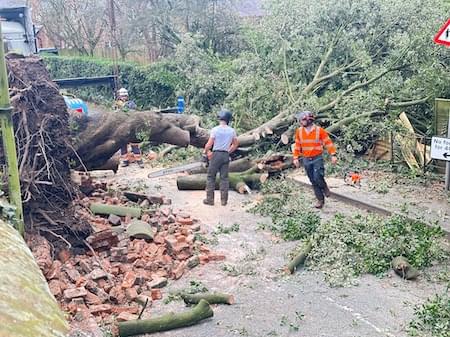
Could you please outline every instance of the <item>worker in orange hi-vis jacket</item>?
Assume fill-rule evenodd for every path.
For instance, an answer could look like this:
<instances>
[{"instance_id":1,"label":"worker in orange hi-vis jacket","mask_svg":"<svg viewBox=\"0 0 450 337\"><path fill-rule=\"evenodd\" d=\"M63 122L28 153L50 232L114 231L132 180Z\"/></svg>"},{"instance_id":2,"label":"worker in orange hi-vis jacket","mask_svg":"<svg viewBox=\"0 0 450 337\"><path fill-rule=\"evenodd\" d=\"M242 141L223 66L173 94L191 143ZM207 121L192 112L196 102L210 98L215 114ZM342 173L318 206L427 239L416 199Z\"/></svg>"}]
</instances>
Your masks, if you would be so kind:
<instances>
[{"instance_id":1,"label":"worker in orange hi-vis jacket","mask_svg":"<svg viewBox=\"0 0 450 337\"><path fill-rule=\"evenodd\" d=\"M331 157L331 163L337 164L336 149L327 132L322 128L314 124L314 116L312 112L308 111L304 111L296 114L297 119L301 126L295 130L295 142L293 150L293 162L296 168L300 167L299 157L301 157L307 175L313 187L314 193L317 199L316 208L322 208L324 204L325 198L330 196L330 191L325 180L325 173L323 155L324 146Z\"/></svg>"}]
</instances>

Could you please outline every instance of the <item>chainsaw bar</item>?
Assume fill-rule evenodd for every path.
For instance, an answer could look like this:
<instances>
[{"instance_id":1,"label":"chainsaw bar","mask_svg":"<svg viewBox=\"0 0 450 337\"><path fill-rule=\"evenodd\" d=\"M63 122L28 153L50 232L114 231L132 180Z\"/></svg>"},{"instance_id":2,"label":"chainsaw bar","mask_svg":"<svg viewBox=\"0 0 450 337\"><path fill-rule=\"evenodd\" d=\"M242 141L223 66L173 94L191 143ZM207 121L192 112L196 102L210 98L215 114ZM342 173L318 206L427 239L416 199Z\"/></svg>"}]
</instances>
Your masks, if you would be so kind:
<instances>
[{"instance_id":1,"label":"chainsaw bar","mask_svg":"<svg viewBox=\"0 0 450 337\"><path fill-rule=\"evenodd\" d=\"M205 167L207 163L199 161L201 162L196 162L192 163L164 169L152 172L148 174L148 178L154 178L173 174L193 169Z\"/></svg>"}]
</instances>

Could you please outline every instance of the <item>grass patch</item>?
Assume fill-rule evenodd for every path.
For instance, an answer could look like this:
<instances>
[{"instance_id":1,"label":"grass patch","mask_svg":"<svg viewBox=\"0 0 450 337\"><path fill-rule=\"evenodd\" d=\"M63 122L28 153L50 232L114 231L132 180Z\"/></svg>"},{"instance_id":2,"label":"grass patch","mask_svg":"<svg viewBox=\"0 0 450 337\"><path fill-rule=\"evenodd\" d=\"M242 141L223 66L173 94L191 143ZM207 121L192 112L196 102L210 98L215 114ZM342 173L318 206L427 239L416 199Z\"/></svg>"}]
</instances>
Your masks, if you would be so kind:
<instances>
[{"instance_id":1,"label":"grass patch","mask_svg":"<svg viewBox=\"0 0 450 337\"><path fill-rule=\"evenodd\" d=\"M320 222L320 216L307 207L309 203L299 189L295 189L294 183L283 180L275 180L269 181L263 185L262 192L265 196L262 202L251 209L251 212L265 216L270 216L274 225L270 226L272 231L280 235L286 241L299 240L309 237L316 229Z\"/></svg>"},{"instance_id":2,"label":"grass patch","mask_svg":"<svg viewBox=\"0 0 450 337\"><path fill-rule=\"evenodd\" d=\"M424 304L415 308L415 318L410 322L408 332L410 336L431 337L450 337L450 297L447 290L441 295L436 295L432 298L431 298Z\"/></svg>"}]
</instances>

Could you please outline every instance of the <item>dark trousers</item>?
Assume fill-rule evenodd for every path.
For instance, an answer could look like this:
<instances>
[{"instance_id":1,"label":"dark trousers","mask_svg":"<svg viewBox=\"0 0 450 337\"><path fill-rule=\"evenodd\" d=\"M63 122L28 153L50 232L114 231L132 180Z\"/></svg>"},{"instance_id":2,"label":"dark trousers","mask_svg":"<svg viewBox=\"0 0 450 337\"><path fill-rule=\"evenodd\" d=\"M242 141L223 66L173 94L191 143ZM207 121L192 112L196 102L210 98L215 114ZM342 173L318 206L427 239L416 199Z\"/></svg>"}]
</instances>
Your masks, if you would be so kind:
<instances>
[{"instance_id":1,"label":"dark trousers","mask_svg":"<svg viewBox=\"0 0 450 337\"><path fill-rule=\"evenodd\" d=\"M135 143L131 143L131 150L133 154L139 156L141 155L141 151L139 145L140 144ZM128 144L123 146L122 146L120 150L121 154L121 156L126 156L128 153Z\"/></svg>"},{"instance_id":2,"label":"dark trousers","mask_svg":"<svg viewBox=\"0 0 450 337\"><path fill-rule=\"evenodd\" d=\"M304 157L303 160L303 164L307 175L313 187L314 193L316 197L320 201L324 201L324 191L328 188L324 178L325 174L324 163L322 155L310 158Z\"/></svg>"},{"instance_id":3,"label":"dark trousers","mask_svg":"<svg viewBox=\"0 0 450 337\"><path fill-rule=\"evenodd\" d=\"M208 201L214 201L214 192L215 188L216 176L219 171L220 174L220 183L221 199L222 203L226 203L228 199L229 181L229 164L230 160L229 153L225 151L214 151L208 167L207 176L206 192L207 196L206 197Z\"/></svg>"}]
</instances>

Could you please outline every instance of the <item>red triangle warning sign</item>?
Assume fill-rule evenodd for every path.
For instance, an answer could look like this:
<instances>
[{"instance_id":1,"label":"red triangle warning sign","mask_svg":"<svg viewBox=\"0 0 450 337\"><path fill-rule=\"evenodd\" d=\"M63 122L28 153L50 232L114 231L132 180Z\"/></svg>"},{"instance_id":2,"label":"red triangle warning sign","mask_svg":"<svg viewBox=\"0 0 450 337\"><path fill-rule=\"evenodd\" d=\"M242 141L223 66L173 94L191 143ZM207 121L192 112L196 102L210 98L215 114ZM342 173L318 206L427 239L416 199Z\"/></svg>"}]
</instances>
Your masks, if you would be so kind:
<instances>
[{"instance_id":1,"label":"red triangle warning sign","mask_svg":"<svg viewBox=\"0 0 450 337\"><path fill-rule=\"evenodd\" d=\"M450 18L442 27L439 31L434 38L434 42L438 44L441 44L450 47Z\"/></svg>"}]
</instances>

